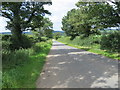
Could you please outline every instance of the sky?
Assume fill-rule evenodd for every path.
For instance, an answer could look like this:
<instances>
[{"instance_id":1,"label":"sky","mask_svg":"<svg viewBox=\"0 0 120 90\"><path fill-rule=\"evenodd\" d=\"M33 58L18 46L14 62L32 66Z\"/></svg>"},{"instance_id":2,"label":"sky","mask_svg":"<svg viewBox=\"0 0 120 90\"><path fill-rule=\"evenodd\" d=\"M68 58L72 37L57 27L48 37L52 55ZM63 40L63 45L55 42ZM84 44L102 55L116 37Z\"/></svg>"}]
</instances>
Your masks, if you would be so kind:
<instances>
[{"instance_id":1,"label":"sky","mask_svg":"<svg viewBox=\"0 0 120 90\"><path fill-rule=\"evenodd\" d=\"M53 29L56 31L61 31L62 22L61 24L62 18L65 16L63 15L67 15L67 12L74 8L76 8L75 3L76 3L80 0L52 0L52 5L50 6L45 6L45 9L47 9L53 14L49 17L50 19L53 23L54 25L53 24Z\"/></svg>"},{"instance_id":2,"label":"sky","mask_svg":"<svg viewBox=\"0 0 120 90\"><path fill-rule=\"evenodd\" d=\"M74 8L76 8L75 3L76 3L80 0L52 0L52 5L48 6L50 5L45 5L45 7L44 5L45 9L49 10L52 14L51 16L45 16L50 18L50 19L53 23L53 30L58 31L63 31L61 29L62 25L61 20L62 22L62 18L65 17L63 16L67 14L67 12ZM7 25L6 20L8 20L2 17L0 17L0 32L7 32L10 30L5 30L5 26Z\"/></svg>"},{"instance_id":3,"label":"sky","mask_svg":"<svg viewBox=\"0 0 120 90\"><path fill-rule=\"evenodd\" d=\"M10 30L5 30L5 26L7 25L6 21L7 19L0 16L0 32L8 32Z\"/></svg>"}]
</instances>

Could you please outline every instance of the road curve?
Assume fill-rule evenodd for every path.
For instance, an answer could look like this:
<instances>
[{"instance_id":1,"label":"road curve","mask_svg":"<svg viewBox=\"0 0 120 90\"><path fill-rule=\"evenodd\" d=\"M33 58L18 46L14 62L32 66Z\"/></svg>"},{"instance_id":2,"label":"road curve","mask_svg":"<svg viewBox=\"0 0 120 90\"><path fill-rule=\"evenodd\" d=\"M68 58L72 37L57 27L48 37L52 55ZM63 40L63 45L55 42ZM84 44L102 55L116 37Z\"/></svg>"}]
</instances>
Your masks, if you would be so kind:
<instances>
[{"instance_id":1,"label":"road curve","mask_svg":"<svg viewBox=\"0 0 120 90\"><path fill-rule=\"evenodd\" d=\"M47 60L42 72L39 77L36 84L37 86L37 88L118 88L118 61L113 59L108 58L100 55L94 54L90 52L82 50L72 47L66 45L56 41L53 41L53 45L50 51L48 57L47 55Z\"/></svg>"}]
</instances>

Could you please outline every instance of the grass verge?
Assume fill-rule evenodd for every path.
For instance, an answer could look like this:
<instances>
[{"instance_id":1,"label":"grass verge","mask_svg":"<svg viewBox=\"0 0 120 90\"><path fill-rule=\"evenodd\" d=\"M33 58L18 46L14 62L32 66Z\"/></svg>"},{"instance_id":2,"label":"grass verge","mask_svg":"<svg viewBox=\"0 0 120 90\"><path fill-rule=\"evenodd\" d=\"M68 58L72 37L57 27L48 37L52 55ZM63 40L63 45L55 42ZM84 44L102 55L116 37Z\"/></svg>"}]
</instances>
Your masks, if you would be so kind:
<instances>
[{"instance_id":1,"label":"grass verge","mask_svg":"<svg viewBox=\"0 0 120 90\"><path fill-rule=\"evenodd\" d=\"M15 65L17 64L15 64L10 66L6 68L3 68L3 72L4 70L2 77L3 77L2 81L3 79L3 86L1 87L6 88L36 88L36 81L39 76L41 71L42 71L43 65L44 65L47 54L48 54L52 44L52 41L48 41L48 42L37 43L35 46L30 49L24 50L21 52L23 53L27 52L29 54L27 54L28 56L25 61L20 64ZM17 56L17 54L13 57L9 59L13 59L16 57L19 57L15 59L22 58L22 56L20 56L20 53L18 54L19 56ZM9 58L8 56L7 58ZM13 61L15 60L11 60Z\"/></svg>"},{"instance_id":2,"label":"grass verge","mask_svg":"<svg viewBox=\"0 0 120 90\"><path fill-rule=\"evenodd\" d=\"M79 42L75 41L70 41L67 36L66 40L64 36L64 41L63 38L58 39L57 41L58 41L65 44L76 48L85 50L93 53L98 54L105 56L106 56L113 59L120 60L120 53L107 51L108 50L102 50L100 49L100 45L98 44L90 45L86 46L88 45L84 46L86 45L80 45L76 44Z\"/></svg>"}]
</instances>

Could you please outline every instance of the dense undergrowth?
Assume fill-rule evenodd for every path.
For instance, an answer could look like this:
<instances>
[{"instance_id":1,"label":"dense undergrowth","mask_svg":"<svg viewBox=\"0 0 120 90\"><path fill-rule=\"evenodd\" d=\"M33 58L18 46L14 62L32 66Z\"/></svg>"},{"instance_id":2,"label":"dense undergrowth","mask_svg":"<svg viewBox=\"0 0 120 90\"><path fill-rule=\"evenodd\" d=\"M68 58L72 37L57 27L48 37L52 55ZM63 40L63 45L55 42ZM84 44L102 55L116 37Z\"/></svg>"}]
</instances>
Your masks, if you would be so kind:
<instances>
[{"instance_id":1,"label":"dense undergrowth","mask_svg":"<svg viewBox=\"0 0 120 90\"><path fill-rule=\"evenodd\" d=\"M3 39L4 46L2 52L2 63L3 67L2 74L2 88L35 88L36 86L35 84L37 79L39 76L45 62L46 55L47 55L51 47L52 43L51 39L44 42L43 41L34 43L32 44L31 48L23 49L23 48L16 50L11 50L10 51L9 46L11 42L4 40Z\"/></svg>"},{"instance_id":2,"label":"dense undergrowth","mask_svg":"<svg viewBox=\"0 0 120 90\"><path fill-rule=\"evenodd\" d=\"M78 48L82 49L95 53L99 54L115 59L120 60L120 54L119 49L120 51L119 44L120 46L120 41L119 39L120 35L119 35L115 33L115 35L111 34L113 35L107 35L109 34L105 35L92 35L88 37L84 37L80 36L76 37L74 40L70 40L70 37L62 37L57 40L68 45ZM105 46L108 45L107 47Z\"/></svg>"}]
</instances>

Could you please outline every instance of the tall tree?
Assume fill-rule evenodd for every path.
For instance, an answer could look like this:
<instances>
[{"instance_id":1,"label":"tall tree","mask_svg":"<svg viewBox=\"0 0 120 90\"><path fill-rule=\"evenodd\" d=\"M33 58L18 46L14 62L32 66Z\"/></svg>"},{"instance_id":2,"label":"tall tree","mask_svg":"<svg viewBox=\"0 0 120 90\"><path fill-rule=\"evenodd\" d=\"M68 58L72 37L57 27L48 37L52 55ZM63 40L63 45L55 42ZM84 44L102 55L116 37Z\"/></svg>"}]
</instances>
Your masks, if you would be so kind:
<instances>
[{"instance_id":1,"label":"tall tree","mask_svg":"<svg viewBox=\"0 0 120 90\"><path fill-rule=\"evenodd\" d=\"M44 18L43 21L44 24L42 28L44 31L45 36L49 38L52 38L53 26L53 24L49 18Z\"/></svg>"},{"instance_id":2,"label":"tall tree","mask_svg":"<svg viewBox=\"0 0 120 90\"><path fill-rule=\"evenodd\" d=\"M42 23L42 27L37 27L35 30L36 33L37 31L37 36L41 38L43 36L47 37L48 38L52 38L53 24L49 18L44 17L41 22Z\"/></svg>"},{"instance_id":3,"label":"tall tree","mask_svg":"<svg viewBox=\"0 0 120 90\"><path fill-rule=\"evenodd\" d=\"M112 1L114 0L108 0L112 5L114 8L113 7L114 11L114 16L113 17L115 18L112 18L112 22L114 22L117 27L120 27L120 1L116 0Z\"/></svg>"},{"instance_id":4,"label":"tall tree","mask_svg":"<svg viewBox=\"0 0 120 90\"><path fill-rule=\"evenodd\" d=\"M9 21L7 23L7 27L10 31L11 30L13 38L17 41L17 43L21 44L22 42L22 32L29 29L30 30L31 30L36 27L40 25L40 22L45 14L52 14L49 11L44 9L43 5L48 4L49 4L50 6L51 2L3 2L2 5L2 16L9 19ZM33 22L37 22L36 26L34 23L33 25Z\"/></svg>"},{"instance_id":5,"label":"tall tree","mask_svg":"<svg viewBox=\"0 0 120 90\"><path fill-rule=\"evenodd\" d=\"M67 16L64 16L62 22L63 27L62 28L67 34L71 36L71 39L74 39L76 35L77 36L81 34L84 34L85 37L88 37L90 34L97 33L98 30L110 27L114 27L119 23L117 22L116 21L116 10L118 9L114 9L114 7L108 3L102 2L77 2L76 5L78 7L77 9L73 9L67 13Z\"/></svg>"},{"instance_id":6,"label":"tall tree","mask_svg":"<svg viewBox=\"0 0 120 90\"><path fill-rule=\"evenodd\" d=\"M75 17L76 17L78 13L76 9L72 9L71 11L68 11L67 16L64 16L62 20L62 23L63 27L62 25L62 30L66 32L65 33L69 36L71 36L71 39L73 39L80 34L78 33L80 32L75 31L78 30L76 28L78 27L74 26L77 24L75 24L77 21Z\"/></svg>"}]
</instances>

